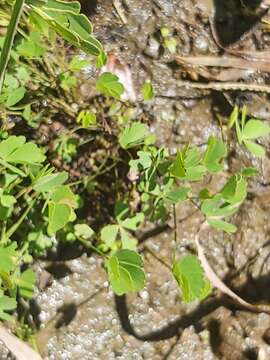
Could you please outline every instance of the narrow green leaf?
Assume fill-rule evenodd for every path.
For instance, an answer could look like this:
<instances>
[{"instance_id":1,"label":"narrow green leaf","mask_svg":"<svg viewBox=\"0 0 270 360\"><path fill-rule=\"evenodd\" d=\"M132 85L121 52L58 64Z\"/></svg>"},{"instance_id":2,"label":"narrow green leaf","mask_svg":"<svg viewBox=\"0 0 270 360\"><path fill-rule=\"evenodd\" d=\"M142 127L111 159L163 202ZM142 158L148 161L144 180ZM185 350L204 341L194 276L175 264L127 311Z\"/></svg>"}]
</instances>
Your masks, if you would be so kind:
<instances>
[{"instance_id":1,"label":"narrow green leaf","mask_svg":"<svg viewBox=\"0 0 270 360\"><path fill-rule=\"evenodd\" d=\"M237 105L235 105L233 110L230 116L230 121L229 119L228 127L229 129L233 127L235 124L238 118L239 114L239 109Z\"/></svg>"},{"instance_id":2,"label":"narrow green leaf","mask_svg":"<svg viewBox=\"0 0 270 360\"><path fill-rule=\"evenodd\" d=\"M29 15L29 22L33 27L34 30L38 31L44 35L45 37L49 38L50 28L48 21L47 21L40 15L34 11L31 11Z\"/></svg>"},{"instance_id":3,"label":"narrow green leaf","mask_svg":"<svg viewBox=\"0 0 270 360\"><path fill-rule=\"evenodd\" d=\"M248 106L244 105L241 111L242 112L241 117L241 124L242 132L244 128L246 123L247 111L247 107Z\"/></svg>"},{"instance_id":4,"label":"narrow green leaf","mask_svg":"<svg viewBox=\"0 0 270 360\"><path fill-rule=\"evenodd\" d=\"M40 7L34 7L34 12L40 17L48 23L48 25L67 41L89 54L97 56L103 51L100 42L91 35L92 31L92 25L89 20L85 15L79 13L80 5L78 2L69 2L50 0L47 5Z\"/></svg>"},{"instance_id":5,"label":"narrow green leaf","mask_svg":"<svg viewBox=\"0 0 270 360\"><path fill-rule=\"evenodd\" d=\"M243 137L243 129L240 128L239 121L240 120L236 119L236 124L235 122L236 129L237 139L240 145L241 143L242 145Z\"/></svg>"},{"instance_id":6,"label":"narrow green leaf","mask_svg":"<svg viewBox=\"0 0 270 360\"><path fill-rule=\"evenodd\" d=\"M23 9L24 4L24 0L16 0L14 3L10 20L2 49L0 57L0 94L1 94L5 76L6 69L10 58L12 48L18 25Z\"/></svg>"}]
</instances>

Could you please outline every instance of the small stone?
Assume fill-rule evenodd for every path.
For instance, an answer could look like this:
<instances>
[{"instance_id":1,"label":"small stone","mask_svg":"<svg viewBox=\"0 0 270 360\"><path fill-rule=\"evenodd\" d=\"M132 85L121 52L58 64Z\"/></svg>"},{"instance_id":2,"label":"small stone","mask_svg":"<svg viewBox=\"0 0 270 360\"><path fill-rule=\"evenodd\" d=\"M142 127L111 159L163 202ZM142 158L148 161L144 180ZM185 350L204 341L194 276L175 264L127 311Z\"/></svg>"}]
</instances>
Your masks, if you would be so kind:
<instances>
[{"instance_id":1,"label":"small stone","mask_svg":"<svg viewBox=\"0 0 270 360\"><path fill-rule=\"evenodd\" d=\"M198 36L195 40L194 43L194 47L198 52L203 54L208 52L209 46L209 44L206 38L202 36Z\"/></svg>"},{"instance_id":2,"label":"small stone","mask_svg":"<svg viewBox=\"0 0 270 360\"><path fill-rule=\"evenodd\" d=\"M158 59L159 55L160 44L159 41L152 36L148 38L148 41L147 46L144 51L146 55L150 56L151 58Z\"/></svg>"},{"instance_id":3,"label":"small stone","mask_svg":"<svg viewBox=\"0 0 270 360\"><path fill-rule=\"evenodd\" d=\"M140 292L140 297L144 300L148 300L149 299L149 295L147 291L144 291Z\"/></svg>"}]
</instances>

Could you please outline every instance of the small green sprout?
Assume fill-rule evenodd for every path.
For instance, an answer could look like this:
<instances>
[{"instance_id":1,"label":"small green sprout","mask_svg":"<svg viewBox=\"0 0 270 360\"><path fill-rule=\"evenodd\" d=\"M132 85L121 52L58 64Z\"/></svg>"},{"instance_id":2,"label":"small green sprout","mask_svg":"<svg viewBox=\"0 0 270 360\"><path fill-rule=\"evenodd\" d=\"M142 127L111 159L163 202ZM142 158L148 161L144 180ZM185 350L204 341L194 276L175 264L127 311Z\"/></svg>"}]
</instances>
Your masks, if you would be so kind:
<instances>
[{"instance_id":1,"label":"small green sprout","mask_svg":"<svg viewBox=\"0 0 270 360\"><path fill-rule=\"evenodd\" d=\"M242 109L241 122L239 119L239 109L236 105L230 117L229 125L228 125L230 129L235 125L237 137L239 144L243 143L248 150L254 155L258 157L262 157L265 156L265 148L257 143L256 142L259 138L267 136L270 132L270 127L267 123L260 120L251 118L252 119L247 120L247 108L244 106Z\"/></svg>"}]
</instances>

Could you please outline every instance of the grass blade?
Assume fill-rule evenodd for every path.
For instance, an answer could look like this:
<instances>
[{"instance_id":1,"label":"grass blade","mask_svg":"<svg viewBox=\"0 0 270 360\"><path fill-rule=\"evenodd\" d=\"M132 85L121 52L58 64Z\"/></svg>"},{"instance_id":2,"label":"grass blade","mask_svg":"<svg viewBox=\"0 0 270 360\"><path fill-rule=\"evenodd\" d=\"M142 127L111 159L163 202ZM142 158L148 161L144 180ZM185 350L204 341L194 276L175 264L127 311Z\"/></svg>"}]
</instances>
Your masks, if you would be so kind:
<instances>
[{"instance_id":1,"label":"grass blade","mask_svg":"<svg viewBox=\"0 0 270 360\"><path fill-rule=\"evenodd\" d=\"M0 93L1 93L4 81L5 75L6 70L14 40L15 35L17 30L18 24L21 16L24 3L25 0L16 0L13 9L9 25L7 31L0 59Z\"/></svg>"}]
</instances>

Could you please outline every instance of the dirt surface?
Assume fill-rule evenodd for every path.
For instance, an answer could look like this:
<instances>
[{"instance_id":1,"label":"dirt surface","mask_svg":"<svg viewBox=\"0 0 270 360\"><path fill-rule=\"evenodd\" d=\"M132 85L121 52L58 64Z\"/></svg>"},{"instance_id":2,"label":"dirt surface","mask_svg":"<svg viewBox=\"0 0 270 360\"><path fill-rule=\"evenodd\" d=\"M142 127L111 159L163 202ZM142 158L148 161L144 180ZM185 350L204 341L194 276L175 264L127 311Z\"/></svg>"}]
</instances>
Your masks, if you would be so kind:
<instances>
[{"instance_id":1,"label":"dirt surface","mask_svg":"<svg viewBox=\"0 0 270 360\"><path fill-rule=\"evenodd\" d=\"M252 359L265 360L270 359L270 315L252 313L236 306L216 291L202 303L182 304L178 288L167 267L158 259L169 259L173 242L173 233L168 228L154 236L146 232L140 245L146 264L147 281L145 289L138 294L119 298L115 297L108 286L107 278L100 259L93 255L84 254L78 258L59 262L53 265L48 261L41 265L55 276L51 285L37 294L32 306L42 327L38 335L38 343L46 360L134 360L177 360ZM175 62L176 54L183 56L218 55L223 52L215 42L209 24L209 17L215 22L218 36L225 46L234 44L234 49L253 51L267 50L270 40L270 35L260 21L262 15L265 21L270 18L265 12L266 2L257 2L256 14L251 16L248 10L240 12L240 1L227 1L225 6L223 1L201 0L117 0L84 2L85 9L95 25L95 33L108 52L112 52L124 63L130 66L137 95L140 99L140 88L146 79L152 79L158 96L149 104L142 104L136 109L137 114L146 113L160 144L167 145L173 151L187 141L200 145L205 143L209 135L221 133L218 119L225 123L234 102L247 103L250 113L269 121L270 104L267 96L249 92L230 92L222 93L184 88L176 85L179 79L207 81L196 70L179 66ZM237 161L233 152L226 165L228 172L238 170L243 164L258 166L262 174L259 180L250 184L250 195L234 220L239 229L235 236L228 236L212 230L203 234L201 241L207 252L210 262L217 273L232 288L246 300L256 303L270 303L270 245L269 236L270 232L269 143L265 142L268 152L267 157L261 161L256 161L242 150L237 147ZM200 219L192 205L182 205L177 210L178 232L177 257L194 250L194 237L197 232ZM269 74L252 71L230 72L225 73L226 81L243 81L247 83L267 83ZM162 44L160 28L167 26L177 40L177 53L172 55ZM89 96L89 85L85 82L81 87L83 96ZM209 70L209 78L214 74ZM238 34L235 40L232 34Z\"/></svg>"}]
</instances>

